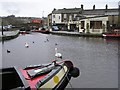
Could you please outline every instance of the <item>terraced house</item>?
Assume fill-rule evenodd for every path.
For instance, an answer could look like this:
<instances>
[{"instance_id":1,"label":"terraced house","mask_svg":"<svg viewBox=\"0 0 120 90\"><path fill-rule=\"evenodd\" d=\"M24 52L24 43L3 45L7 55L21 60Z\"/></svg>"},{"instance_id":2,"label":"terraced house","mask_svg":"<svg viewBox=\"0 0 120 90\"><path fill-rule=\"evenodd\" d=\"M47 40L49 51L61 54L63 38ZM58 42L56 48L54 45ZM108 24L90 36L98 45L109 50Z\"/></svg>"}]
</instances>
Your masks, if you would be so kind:
<instances>
[{"instance_id":1,"label":"terraced house","mask_svg":"<svg viewBox=\"0 0 120 90\"><path fill-rule=\"evenodd\" d=\"M81 8L72 8L66 9L68 8L58 9L54 9L48 16L48 26L53 27L53 26L57 26L59 29L60 30L75 31L83 33L83 32L86 33L90 33L97 34L95 33L101 34L99 33L107 32L115 28L118 24L119 13L119 9L118 8L108 9L108 5L106 3L105 8L106 9L96 9L94 4L92 9L84 9L84 7L85 6L81 5Z\"/></svg>"}]
</instances>

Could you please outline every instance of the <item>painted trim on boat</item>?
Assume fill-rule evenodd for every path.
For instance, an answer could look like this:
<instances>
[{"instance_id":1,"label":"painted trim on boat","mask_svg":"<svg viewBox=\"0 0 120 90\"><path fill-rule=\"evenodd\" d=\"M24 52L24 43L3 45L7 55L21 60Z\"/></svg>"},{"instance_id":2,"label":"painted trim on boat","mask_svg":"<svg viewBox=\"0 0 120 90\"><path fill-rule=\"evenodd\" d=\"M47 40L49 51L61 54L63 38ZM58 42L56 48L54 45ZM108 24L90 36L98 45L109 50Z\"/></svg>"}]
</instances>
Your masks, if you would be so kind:
<instances>
[{"instance_id":1,"label":"painted trim on boat","mask_svg":"<svg viewBox=\"0 0 120 90\"><path fill-rule=\"evenodd\" d=\"M54 70L50 72L52 73L50 73L37 83L36 86L37 89L44 88L54 88L61 80L68 70L67 66L58 65L56 69L52 69ZM63 68L64 66L64 70ZM56 79L57 79L57 80L56 81Z\"/></svg>"},{"instance_id":2,"label":"painted trim on boat","mask_svg":"<svg viewBox=\"0 0 120 90\"><path fill-rule=\"evenodd\" d=\"M68 69L66 66L62 66L64 67L52 78L42 86L39 88L54 88L62 79L66 73ZM56 79L57 79L57 80L56 81Z\"/></svg>"}]
</instances>

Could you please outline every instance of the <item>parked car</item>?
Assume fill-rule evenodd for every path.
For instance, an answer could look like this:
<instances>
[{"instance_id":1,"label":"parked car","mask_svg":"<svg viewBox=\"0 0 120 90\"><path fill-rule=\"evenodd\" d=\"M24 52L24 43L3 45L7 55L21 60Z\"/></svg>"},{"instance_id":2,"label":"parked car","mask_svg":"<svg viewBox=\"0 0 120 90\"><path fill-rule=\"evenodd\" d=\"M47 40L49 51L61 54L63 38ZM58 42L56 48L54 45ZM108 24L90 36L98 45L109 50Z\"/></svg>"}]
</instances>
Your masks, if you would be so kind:
<instances>
[{"instance_id":1,"label":"parked car","mask_svg":"<svg viewBox=\"0 0 120 90\"><path fill-rule=\"evenodd\" d=\"M58 26L52 26L52 31L59 31L59 30Z\"/></svg>"}]
</instances>

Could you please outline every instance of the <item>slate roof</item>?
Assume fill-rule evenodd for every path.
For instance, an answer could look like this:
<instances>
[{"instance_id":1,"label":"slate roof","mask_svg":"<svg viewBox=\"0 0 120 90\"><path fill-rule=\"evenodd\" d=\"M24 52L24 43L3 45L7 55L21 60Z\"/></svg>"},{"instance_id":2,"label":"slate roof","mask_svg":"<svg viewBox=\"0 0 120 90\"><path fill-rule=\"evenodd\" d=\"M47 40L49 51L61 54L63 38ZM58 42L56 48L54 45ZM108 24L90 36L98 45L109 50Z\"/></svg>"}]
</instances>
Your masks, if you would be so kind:
<instances>
[{"instance_id":1,"label":"slate roof","mask_svg":"<svg viewBox=\"0 0 120 90\"><path fill-rule=\"evenodd\" d=\"M80 8L72 8L68 9L64 8L65 9L57 9L52 12L53 14L57 14L66 13L66 14L73 13L78 13L82 11L82 9Z\"/></svg>"},{"instance_id":2,"label":"slate roof","mask_svg":"<svg viewBox=\"0 0 120 90\"><path fill-rule=\"evenodd\" d=\"M110 15L108 14L114 15L118 15L118 9L117 8L115 9L94 9L96 10L91 9L85 10L83 11L83 15Z\"/></svg>"},{"instance_id":3,"label":"slate roof","mask_svg":"<svg viewBox=\"0 0 120 90\"><path fill-rule=\"evenodd\" d=\"M56 14L63 14L61 13L69 14L73 14L71 13L76 14L74 13L85 15L118 15L119 13L118 12L118 8L110 9L94 9L96 10L91 9L87 9L83 10L80 8L72 8L68 9L64 8L65 9L59 9L53 10L53 12L51 13Z\"/></svg>"},{"instance_id":4,"label":"slate roof","mask_svg":"<svg viewBox=\"0 0 120 90\"><path fill-rule=\"evenodd\" d=\"M84 10L83 13L83 15L104 15L105 13L105 11L103 10Z\"/></svg>"}]
</instances>

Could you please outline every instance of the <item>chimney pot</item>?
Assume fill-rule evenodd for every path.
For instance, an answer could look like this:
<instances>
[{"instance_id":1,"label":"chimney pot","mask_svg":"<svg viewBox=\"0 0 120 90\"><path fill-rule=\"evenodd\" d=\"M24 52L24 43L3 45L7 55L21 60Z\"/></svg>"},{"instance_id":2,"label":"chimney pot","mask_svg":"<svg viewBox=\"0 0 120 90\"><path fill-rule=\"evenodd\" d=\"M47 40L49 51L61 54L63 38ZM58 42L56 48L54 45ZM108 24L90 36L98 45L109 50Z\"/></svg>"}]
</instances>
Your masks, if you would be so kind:
<instances>
[{"instance_id":1,"label":"chimney pot","mask_svg":"<svg viewBox=\"0 0 120 90\"><path fill-rule=\"evenodd\" d=\"M83 4L81 4L81 8L83 11Z\"/></svg>"},{"instance_id":2,"label":"chimney pot","mask_svg":"<svg viewBox=\"0 0 120 90\"><path fill-rule=\"evenodd\" d=\"M95 5L93 5L93 10L95 10Z\"/></svg>"},{"instance_id":3,"label":"chimney pot","mask_svg":"<svg viewBox=\"0 0 120 90\"><path fill-rule=\"evenodd\" d=\"M106 9L108 9L108 5L106 4L105 8L106 6Z\"/></svg>"}]
</instances>

